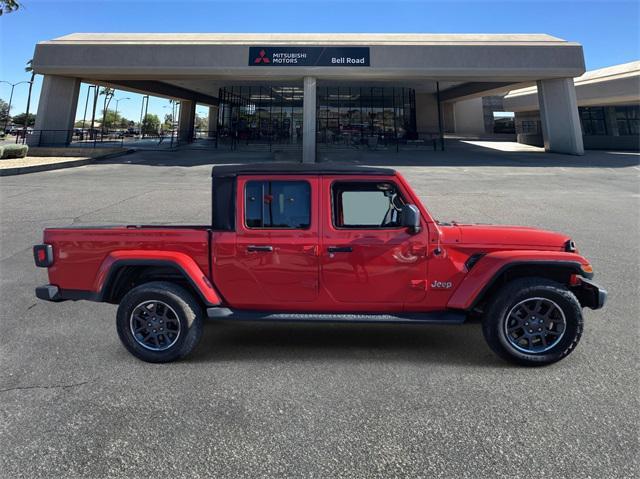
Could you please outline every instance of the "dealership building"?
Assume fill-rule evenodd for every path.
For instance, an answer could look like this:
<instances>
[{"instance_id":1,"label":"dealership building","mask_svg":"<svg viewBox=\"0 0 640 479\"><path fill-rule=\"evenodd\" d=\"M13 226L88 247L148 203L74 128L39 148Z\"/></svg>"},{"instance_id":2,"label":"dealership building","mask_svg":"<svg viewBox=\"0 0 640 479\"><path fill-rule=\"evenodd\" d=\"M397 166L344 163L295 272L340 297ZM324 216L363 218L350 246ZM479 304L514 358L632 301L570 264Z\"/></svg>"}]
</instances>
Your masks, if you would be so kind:
<instances>
[{"instance_id":1,"label":"dealership building","mask_svg":"<svg viewBox=\"0 0 640 479\"><path fill-rule=\"evenodd\" d=\"M582 128L584 146L588 149L640 150L640 60L587 72L574 80L579 116ZM503 103L504 108L515 113L515 122L518 134L517 138L519 142L540 147L544 144L537 87L533 86L509 92L504 98Z\"/></svg>"},{"instance_id":2,"label":"dealership building","mask_svg":"<svg viewBox=\"0 0 640 479\"><path fill-rule=\"evenodd\" d=\"M534 87L542 142L547 151L581 155L584 150L574 80L585 72L583 50L579 44L542 34L457 35L439 34L73 34L37 44L33 61L34 72L44 75L33 141L43 145L60 142L60 131L72 133L81 82L181 101L178 132L182 142L194 138L196 104L210 107L208 135L223 138L233 136L251 141L288 141L300 145L304 162L315 162L318 148L330 144L354 145L369 142L418 142L468 127L466 108L486 98L521 88Z\"/></svg>"}]
</instances>

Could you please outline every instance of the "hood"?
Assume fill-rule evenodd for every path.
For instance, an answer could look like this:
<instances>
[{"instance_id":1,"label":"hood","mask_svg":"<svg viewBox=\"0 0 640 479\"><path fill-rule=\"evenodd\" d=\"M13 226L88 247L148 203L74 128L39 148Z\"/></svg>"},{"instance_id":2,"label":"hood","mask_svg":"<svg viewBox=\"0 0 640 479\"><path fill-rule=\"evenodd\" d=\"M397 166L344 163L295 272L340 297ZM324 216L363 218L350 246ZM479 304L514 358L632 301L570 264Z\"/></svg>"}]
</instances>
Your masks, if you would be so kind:
<instances>
[{"instance_id":1,"label":"hood","mask_svg":"<svg viewBox=\"0 0 640 479\"><path fill-rule=\"evenodd\" d=\"M450 226L441 226L443 233L443 241L467 245L481 245L501 247L528 247L565 250L566 243L571 239L568 235L546 230L528 227L467 224L454 224Z\"/></svg>"}]
</instances>

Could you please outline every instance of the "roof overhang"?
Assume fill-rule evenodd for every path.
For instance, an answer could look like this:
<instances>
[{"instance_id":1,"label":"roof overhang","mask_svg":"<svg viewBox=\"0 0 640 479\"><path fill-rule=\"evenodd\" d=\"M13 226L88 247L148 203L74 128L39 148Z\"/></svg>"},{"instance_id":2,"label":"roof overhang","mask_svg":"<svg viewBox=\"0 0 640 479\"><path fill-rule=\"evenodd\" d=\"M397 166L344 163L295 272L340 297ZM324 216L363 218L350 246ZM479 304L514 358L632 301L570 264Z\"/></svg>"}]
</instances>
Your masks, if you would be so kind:
<instances>
[{"instance_id":1,"label":"roof overhang","mask_svg":"<svg viewBox=\"0 0 640 479\"><path fill-rule=\"evenodd\" d=\"M574 80L578 106L614 105L619 104L640 103L640 60L587 72ZM539 109L537 90L536 86L510 91L504 101L504 108L510 111L534 111Z\"/></svg>"},{"instance_id":2,"label":"roof overhang","mask_svg":"<svg viewBox=\"0 0 640 479\"><path fill-rule=\"evenodd\" d=\"M202 80L224 83L237 82L274 82L301 81L304 76L313 76L322 81L379 82L406 82L439 81L454 84L471 82L509 85L526 83L541 79L575 77L584 73L584 59L581 45L543 34L462 35L436 34L138 34L95 34L84 33L70 35L37 44L32 67L37 73L77 77L89 82L102 83L130 81L152 81L173 83L189 89L188 82ZM253 66L249 64L249 48L256 47L282 46L369 47L370 67L326 66L301 67L291 66Z\"/></svg>"}]
</instances>

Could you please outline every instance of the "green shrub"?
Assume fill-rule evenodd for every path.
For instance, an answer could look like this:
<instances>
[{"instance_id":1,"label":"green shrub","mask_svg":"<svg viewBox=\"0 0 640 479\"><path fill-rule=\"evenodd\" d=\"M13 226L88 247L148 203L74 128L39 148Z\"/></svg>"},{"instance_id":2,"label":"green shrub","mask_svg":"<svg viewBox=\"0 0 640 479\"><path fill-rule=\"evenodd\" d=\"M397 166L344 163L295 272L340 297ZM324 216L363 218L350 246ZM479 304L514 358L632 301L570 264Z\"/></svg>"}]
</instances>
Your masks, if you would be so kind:
<instances>
[{"instance_id":1,"label":"green shrub","mask_svg":"<svg viewBox=\"0 0 640 479\"><path fill-rule=\"evenodd\" d=\"M28 150L28 145L9 144L11 145L4 145L2 148L2 153L0 157L2 159L22 158L26 157Z\"/></svg>"},{"instance_id":2,"label":"green shrub","mask_svg":"<svg viewBox=\"0 0 640 479\"><path fill-rule=\"evenodd\" d=\"M0 146L0 159L4 158L3 157L4 147L2 146Z\"/></svg>"}]
</instances>

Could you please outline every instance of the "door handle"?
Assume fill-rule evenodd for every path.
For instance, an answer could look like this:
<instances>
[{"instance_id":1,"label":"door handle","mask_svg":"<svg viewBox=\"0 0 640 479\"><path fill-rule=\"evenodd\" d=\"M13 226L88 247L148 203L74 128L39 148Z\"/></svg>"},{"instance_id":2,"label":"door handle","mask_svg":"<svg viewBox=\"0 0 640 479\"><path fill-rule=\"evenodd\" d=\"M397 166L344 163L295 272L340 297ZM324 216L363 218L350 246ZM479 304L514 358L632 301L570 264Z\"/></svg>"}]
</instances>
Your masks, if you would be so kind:
<instances>
[{"instance_id":1,"label":"door handle","mask_svg":"<svg viewBox=\"0 0 640 479\"><path fill-rule=\"evenodd\" d=\"M353 251L352 247L347 246L345 247L341 247L331 246L326 249L330 253L346 253L351 252Z\"/></svg>"},{"instance_id":2,"label":"door handle","mask_svg":"<svg viewBox=\"0 0 640 479\"><path fill-rule=\"evenodd\" d=\"M413 245L412 244L409 250L410 254L420 257L422 257L426 256L427 251L427 247L421 247Z\"/></svg>"},{"instance_id":3,"label":"door handle","mask_svg":"<svg viewBox=\"0 0 640 479\"><path fill-rule=\"evenodd\" d=\"M248 245L246 249L247 249L248 252L272 252L274 248L270 245Z\"/></svg>"},{"instance_id":4,"label":"door handle","mask_svg":"<svg viewBox=\"0 0 640 479\"><path fill-rule=\"evenodd\" d=\"M303 252L307 253L313 256L318 256L318 245L306 245L302 247Z\"/></svg>"}]
</instances>

